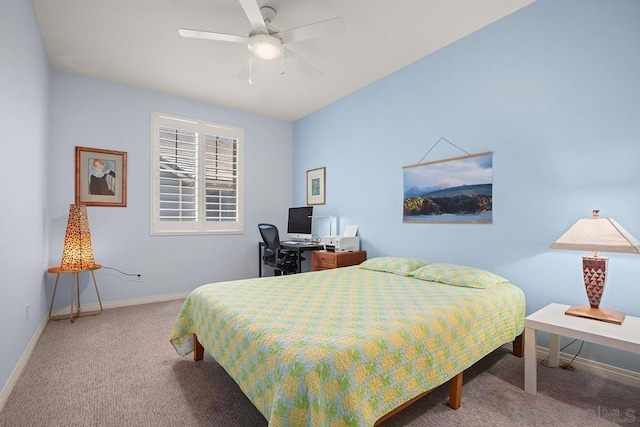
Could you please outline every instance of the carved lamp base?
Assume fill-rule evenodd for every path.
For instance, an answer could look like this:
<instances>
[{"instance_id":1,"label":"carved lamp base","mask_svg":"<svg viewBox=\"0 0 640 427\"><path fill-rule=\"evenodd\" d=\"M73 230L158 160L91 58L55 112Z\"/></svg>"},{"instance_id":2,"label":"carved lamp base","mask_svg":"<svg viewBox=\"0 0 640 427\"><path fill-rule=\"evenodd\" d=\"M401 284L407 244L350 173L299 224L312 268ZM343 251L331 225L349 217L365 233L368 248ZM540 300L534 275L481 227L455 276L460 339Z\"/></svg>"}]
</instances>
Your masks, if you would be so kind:
<instances>
[{"instance_id":1,"label":"carved lamp base","mask_svg":"<svg viewBox=\"0 0 640 427\"><path fill-rule=\"evenodd\" d=\"M605 287L608 262L608 257L594 256L583 256L583 275L585 287L590 307L574 305L565 312L566 315L588 318L615 324L622 324L626 314L614 310L606 309L600 309L599 307Z\"/></svg>"},{"instance_id":2,"label":"carved lamp base","mask_svg":"<svg viewBox=\"0 0 640 427\"><path fill-rule=\"evenodd\" d=\"M621 325L625 318L625 314L615 310L595 308L585 306L573 305L565 313L565 315L594 319L614 324Z\"/></svg>"}]
</instances>

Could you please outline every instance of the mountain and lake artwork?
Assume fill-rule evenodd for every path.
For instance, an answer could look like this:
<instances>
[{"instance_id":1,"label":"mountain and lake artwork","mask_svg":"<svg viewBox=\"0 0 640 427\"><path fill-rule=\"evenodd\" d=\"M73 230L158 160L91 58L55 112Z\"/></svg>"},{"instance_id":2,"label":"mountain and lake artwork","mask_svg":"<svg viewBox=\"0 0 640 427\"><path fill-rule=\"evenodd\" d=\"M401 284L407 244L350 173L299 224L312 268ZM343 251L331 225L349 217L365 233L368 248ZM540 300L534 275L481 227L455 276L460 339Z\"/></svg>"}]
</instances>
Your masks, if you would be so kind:
<instances>
[{"instance_id":1,"label":"mountain and lake artwork","mask_svg":"<svg viewBox=\"0 0 640 427\"><path fill-rule=\"evenodd\" d=\"M492 152L486 152L467 156L408 166L403 167L403 222L414 223L492 223Z\"/></svg>"}]
</instances>

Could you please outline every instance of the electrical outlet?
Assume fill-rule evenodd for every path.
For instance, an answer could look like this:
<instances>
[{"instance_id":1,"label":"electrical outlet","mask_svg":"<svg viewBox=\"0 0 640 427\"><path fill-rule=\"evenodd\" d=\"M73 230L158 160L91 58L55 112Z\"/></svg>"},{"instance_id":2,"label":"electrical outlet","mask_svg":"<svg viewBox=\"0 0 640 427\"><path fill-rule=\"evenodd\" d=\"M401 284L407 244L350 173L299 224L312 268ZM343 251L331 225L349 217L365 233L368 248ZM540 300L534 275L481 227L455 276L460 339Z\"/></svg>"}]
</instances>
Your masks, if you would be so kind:
<instances>
[{"instance_id":1,"label":"electrical outlet","mask_svg":"<svg viewBox=\"0 0 640 427\"><path fill-rule=\"evenodd\" d=\"M28 321L30 316L29 310L30 312L30 308L29 304L26 304L25 309L25 320Z\"/></svg>"}]
</instances>

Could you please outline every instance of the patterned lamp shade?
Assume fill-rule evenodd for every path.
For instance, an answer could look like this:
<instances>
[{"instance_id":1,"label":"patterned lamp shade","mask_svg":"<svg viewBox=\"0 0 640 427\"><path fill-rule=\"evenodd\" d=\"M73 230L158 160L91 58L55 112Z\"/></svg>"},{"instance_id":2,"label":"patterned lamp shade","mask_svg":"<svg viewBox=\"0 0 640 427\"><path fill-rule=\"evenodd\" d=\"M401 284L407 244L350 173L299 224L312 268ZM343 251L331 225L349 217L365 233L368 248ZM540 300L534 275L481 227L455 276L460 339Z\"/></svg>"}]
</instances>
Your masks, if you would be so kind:
<instances>
[{"instance_id":1,"label":"patterned lamp shade","mask_svg":"<svg viewBox=\"0 0 640 427\"><path fill-rule=\"evenodd\" d=\"M70 204L69 215L65 237L61 265L61 270L80 270L93 267L95 263L91 240L87 211L86 206L78 204Z\"/></svg>"}]
</instances>

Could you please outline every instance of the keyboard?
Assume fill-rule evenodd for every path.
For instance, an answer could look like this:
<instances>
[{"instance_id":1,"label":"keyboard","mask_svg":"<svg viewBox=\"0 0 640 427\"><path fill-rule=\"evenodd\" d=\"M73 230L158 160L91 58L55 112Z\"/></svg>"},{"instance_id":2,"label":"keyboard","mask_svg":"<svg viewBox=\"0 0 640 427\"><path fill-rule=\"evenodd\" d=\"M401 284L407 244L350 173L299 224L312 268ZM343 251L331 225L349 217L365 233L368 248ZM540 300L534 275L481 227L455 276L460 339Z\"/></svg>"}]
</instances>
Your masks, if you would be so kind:
<instances>
[{"instance_id":1,"label":"keyboard","mask_svg":"<svg viewBox=\"0 0 640 427\"><path fill-rule=\"evenodd\" d=\"M296 241L282 241L281 244L289 245L304 246L316 246L320 244L318 243L306 242Z\"/></svg>"}]
</instances>

